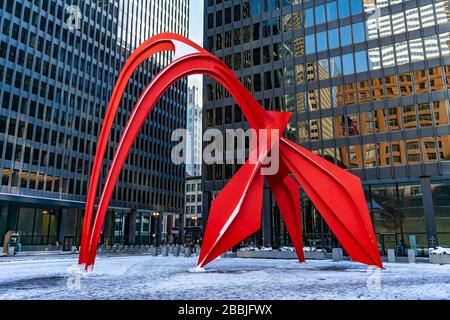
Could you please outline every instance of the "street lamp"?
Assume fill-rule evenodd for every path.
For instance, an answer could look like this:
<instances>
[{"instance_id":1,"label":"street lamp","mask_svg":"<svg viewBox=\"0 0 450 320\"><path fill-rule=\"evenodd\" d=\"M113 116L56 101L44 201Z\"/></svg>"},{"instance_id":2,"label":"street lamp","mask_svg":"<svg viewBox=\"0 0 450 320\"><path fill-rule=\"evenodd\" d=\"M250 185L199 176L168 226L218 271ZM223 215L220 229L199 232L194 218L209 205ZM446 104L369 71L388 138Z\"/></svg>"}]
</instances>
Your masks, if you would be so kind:
<instances>
[{"instance_id":1,"label":"street lamp","mask_svg":"<svg viewBox=\"0 0 450 320\"><path fill-rule=\"evenodd\" d=\"M192 230L192 242L195 243L197 238L197 229L196 231L197 224L198 218L199 220L198 215L197 217L196 215L191 217L193 229Z\"/></svg>"}]
</instances>

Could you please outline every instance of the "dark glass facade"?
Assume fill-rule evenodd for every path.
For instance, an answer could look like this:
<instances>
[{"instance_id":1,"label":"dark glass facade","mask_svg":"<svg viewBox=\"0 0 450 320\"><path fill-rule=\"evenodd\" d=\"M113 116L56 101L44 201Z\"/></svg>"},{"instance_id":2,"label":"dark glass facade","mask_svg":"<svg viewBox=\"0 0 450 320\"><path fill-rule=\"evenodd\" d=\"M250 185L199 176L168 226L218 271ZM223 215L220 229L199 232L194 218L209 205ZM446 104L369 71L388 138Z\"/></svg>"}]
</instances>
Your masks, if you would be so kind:
<instances>
[{"instance_id":1,"label":"dark glass facade","mask_svg":"<svg viewBox=\"0 0 450 320\"><path fill-rule=\"evenodd\" d=\"M128 1L120 0L108 1L80 0L70 2L55 0L0 0L0 166L1 170L0 199L0 238L8 229L22 233L23 245L39 246L65 242L78 244L90 172L103 116L120 70L131 52L148 37L161 32L172 31L186 36L188 31L188 0L166 1ZM102 238L106 244L150 244L150 224L159 231L158 241L172 241L174 219L184 212L184 167L174 165L170 158L172 130L186 126L187 80L182 80L171 88L154 109L142 130L128 158L115 191ZM113 128L102 174L103 181L123 129L138 98L151 79L171 58L170 54L162 54L145 62L136 72L126 91ZM154 212L162 213L157 219L150 218Z\"/></svg>"},{"instance_id":2,"label":"dark glass facade","mask_svg":"<svg viewBox=\"0 0 450 320\"><path fill-rule=\"evenodd\" d=\"M450 65L450 21L448 1L413 1L337 0L331 1L269 0L233 1L205 0L205 47L225 62L266 109L288 111L293 113L290 125L285 134L291 139L356 175L362 179L380 248L384 254L388 248L397 248L399 254L405 253L404 248L415 248L418 255L425 254L429 246L450 245L450 208L449 204L450 150L449 105ZM204 128L215 127L222 129L248 127L234 101L222 86L211 79L205 79ZM303 230L306 244L326 247L337 246L337 241L306 196L302 193ZM252 239L256 244L289 245L289 239L273 199L267 190L264 202L263 231ZM208 212L210 201L239 167L235 165L204 166L204 211Z\"/></svg>"}]
</instances>

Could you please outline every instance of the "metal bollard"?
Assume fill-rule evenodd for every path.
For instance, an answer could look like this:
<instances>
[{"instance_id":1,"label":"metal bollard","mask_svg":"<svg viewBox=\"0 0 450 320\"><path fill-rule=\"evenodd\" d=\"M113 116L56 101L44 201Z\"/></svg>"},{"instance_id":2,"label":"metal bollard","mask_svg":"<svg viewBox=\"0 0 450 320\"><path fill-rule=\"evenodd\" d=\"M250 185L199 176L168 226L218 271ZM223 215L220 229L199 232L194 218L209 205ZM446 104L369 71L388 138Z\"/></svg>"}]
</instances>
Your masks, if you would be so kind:
<instances>
[{"instance_id":1,"label":"metal bollard","mask_svg":"<svg viewBox=\"0 0 450 320\"><path fill-rule=\"evenodd\" d=\"M189 247L185 247L184 250L185 257L190 257L191 255L191 248Z\"/></svg>"},{"instance_id":2,"label":"metal bollard","mask_svg":"<svg viewBox=\"0 0 450 320\"><path fill-rule=\"evenodd\" d=\"M169 255L169 247L170 246L166 245L164 246L163 246L162 250L162 254L165 258L166 257Z\"/></svg>"},{"instance_id":3,"label":"metal bollard","mask_svg":"<svg viewBox=\"0 0 450 320\"><path fill-rule=\"evenodd\" d=\"M181 250L179 245L177 244L174 249L174 255L175 257L179 257L180 256L180 252Z\"/></svg>"},{"instance_id":4,"label":"metal bollard","mask_svg":"<svg viewBox=\"0 0 450 320\"><path fill-rule=\"evenodd\" d=\"M408 262L411 263L416 263L415 249L408 249Z\"/></svg>"},{"instance_id":5,"label":"metal bollard","mask_svg":"<svg viewBox=\"0 0 450 320\"><path fill-rule=\"evenodd\" d=\"M394 263L396 262L396 258L395 251L394 249L389 249L387 250L388 254L388 262L390 263Z\"/></svg>"},{"instance_id":6,"label":"metal bollard","mask_svg":"<svg viewBox=\"0 0 450 320\"><path fill-rule=\"evenodd\" d=\"M339 248L333 248L332 250L333 262L336 262L343 261L343 249Z\"/></svg>"}]
</instances>

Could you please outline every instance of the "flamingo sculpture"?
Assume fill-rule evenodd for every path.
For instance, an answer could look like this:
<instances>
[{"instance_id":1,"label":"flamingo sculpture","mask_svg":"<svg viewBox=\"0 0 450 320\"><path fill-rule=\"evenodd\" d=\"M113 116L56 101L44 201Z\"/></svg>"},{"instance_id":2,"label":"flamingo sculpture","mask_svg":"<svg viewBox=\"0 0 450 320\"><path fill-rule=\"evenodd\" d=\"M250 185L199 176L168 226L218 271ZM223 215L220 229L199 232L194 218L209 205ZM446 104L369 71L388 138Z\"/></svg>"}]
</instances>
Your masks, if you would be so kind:
<instances>
[{"instance_id":1,"label":"flamingo sculpture","mask_svg":"<svg viewBox=\"0 0 450 320\"><path fill-rule=\"evenodd\" d=\"M247 161L212 202L198 263L199 268L204 266L260 229L261 225L262 194L264 179L266 177L284 220L300 261L304 262L299 191L301 186L350 256L352 260L383 268L374 232L360 180L355 176L285 138L268 136L270 143L253 151L256 161ZM153 107L161 97L176 81L193 74L208 75L220 83L229 91L241 108L251 128L259 132L263 130L284 132L292 113L266 111L222 61L188 39L174 33L162 33L147 40L131 54L120 74L108 106L98 142L89 185L79 260L87 268L94 265L100 235L112 194L127 157L138 134ZM102 162L104 158L109 136L125 88L134 71L145 59L164 51L176 52L173 61L154 77L137 102L122 134L94 215L94 206ZM279 169L274 175L264 176L261 171L270 152L276 143L279 147L280 158Z\"/></svg>"}]
</instances>

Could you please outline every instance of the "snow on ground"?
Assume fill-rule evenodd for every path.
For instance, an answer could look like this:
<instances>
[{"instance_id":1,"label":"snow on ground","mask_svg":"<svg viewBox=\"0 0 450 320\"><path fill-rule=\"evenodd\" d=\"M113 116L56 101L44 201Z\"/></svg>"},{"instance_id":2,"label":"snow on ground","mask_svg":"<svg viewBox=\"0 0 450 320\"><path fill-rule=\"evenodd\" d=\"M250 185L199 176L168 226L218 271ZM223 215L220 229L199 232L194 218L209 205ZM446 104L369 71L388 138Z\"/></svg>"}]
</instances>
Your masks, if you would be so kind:
<instances>
[{"instance_id":1,"label":"snow on ground","mask_svg":"<svg viewBox=\"0 0 450 320\"><path fill-rule=\"evenodd\" d=\"M209 299L247 299L251 300L266 299L450 299L450 266L444 266L428 264L385 264L385 270L377 270L358 263L323 261L311 261L301 264L293 260L241 259L235 258L219 259L207 266L203 272L195 272L196 258L174 257L124 256L98 257L94 271L86 273L77 265L75 256L64 257L0 260L0 300L9 299L190 299L198 300Z\"/></svg>"}]
</instances>

